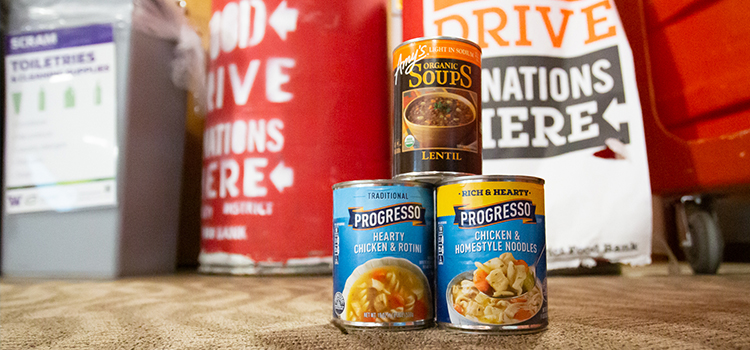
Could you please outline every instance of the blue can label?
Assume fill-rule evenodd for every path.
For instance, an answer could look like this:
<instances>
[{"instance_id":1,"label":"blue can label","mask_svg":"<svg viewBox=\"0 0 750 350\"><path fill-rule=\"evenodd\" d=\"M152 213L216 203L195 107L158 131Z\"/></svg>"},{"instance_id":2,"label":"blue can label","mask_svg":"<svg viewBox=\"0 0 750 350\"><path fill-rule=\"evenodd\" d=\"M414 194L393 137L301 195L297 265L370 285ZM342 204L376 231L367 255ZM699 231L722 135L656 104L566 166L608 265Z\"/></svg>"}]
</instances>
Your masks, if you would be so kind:
<instances>
[{"instance_id":1,"label":"blue can label","mask_svg":"<svg viewBox=\"0 0 750 350\"><path fill-rule=\"evenodd\" d=\"M412 326L416 324L431 323L434 317L433 308L434 222L433 187L423 184L411 185L407 182L384 185L357 182L357 185L334 187L333 230L334 259L333 276L333 318L349 325L375 326L379 324L391 326Z\"/></svg>"},{"instance_id":2,"label":"blue can label","mask_svg":"<svg viewBox=\"0 0 750 350\"><path fill-rule=\"evenodd\" d=\"M437 321L453 327L468 329L503 330L541 329L547 325L544 191L542 183L506 181L480 181L457 182L439 186L436 193L437 211L437 297Z\"/></svg>"}]
</instances>

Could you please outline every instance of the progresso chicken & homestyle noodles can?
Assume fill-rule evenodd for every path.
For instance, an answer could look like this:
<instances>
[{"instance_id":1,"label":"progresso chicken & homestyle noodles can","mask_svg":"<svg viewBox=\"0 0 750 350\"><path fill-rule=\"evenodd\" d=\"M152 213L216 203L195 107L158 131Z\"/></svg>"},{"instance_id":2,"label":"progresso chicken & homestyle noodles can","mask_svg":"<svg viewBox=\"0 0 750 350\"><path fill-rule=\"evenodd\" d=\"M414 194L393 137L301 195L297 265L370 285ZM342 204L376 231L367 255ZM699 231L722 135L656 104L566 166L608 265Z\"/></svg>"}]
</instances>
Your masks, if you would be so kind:
<instances>
[{"instance_id":1,"label":"progresso chicken & homestyle noodles can","mask_svg":"<svg viewBox=\"0 0 750 350\"><path fill-rule=\"evenodd\" d=\"M548 326L545 241L544 179L527 176L488 175L460 177L438 183L436 191L436 245L437 249L436 278L436 311L438 324L449 329L473 332L502 333L528 333L544 330Z\"/></svg>"},{"instance_id":2,"label":"progresso chicken & homestyle noodles can","mask_svg":"<svg viewBox=\"0 0 750 350\"><path fill-rule=\"evenodd\" d=\"M339 183L333 186L333 321L346 329L382 329L403 330L423 328L434 324L433 300L434 234L433 184L394 180L362 180Z\"/></svg>"},{"instance_id":3,"label":"progresso chicken & homestyle noodles can","mask_svg":"<svg viewBox=\"0 0 750 350\"><path fill-rule=\"evenodd\" d=\"M417 38L403 43L394 50L393 57L394 90L393 159L393 178L422 180L435 183L444 177L475 174L481 174L482 158L480 121L481 123L481 50L477 44L465 39L450 37Z\"/></svg>"}]
</instances>

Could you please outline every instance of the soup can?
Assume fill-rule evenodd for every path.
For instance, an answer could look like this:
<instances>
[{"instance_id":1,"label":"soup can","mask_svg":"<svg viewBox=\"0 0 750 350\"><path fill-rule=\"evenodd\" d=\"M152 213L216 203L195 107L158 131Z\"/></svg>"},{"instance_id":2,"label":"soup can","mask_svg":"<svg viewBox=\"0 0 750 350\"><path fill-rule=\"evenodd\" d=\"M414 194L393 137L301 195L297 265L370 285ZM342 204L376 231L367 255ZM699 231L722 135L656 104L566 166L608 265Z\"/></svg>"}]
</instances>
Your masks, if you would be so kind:
<instances>
[{"instance_id":1,"label":"soup can","mask_svg":"<svg viewBox=\"0 0 750 350\"><path fill-rule=\"evenodd\" d=\"M440 182L436 190L436 256L436 303L437 321L441 327L459 331L504 334L530 333L544 330L548 324L547 299L547 284L544 191L544 180L535 177L519 176L488 175L461 177Z\"/></svg>"},{"instance_id":2,"label":"soup can","mask_svg":"<svg viewBox=\"0 0 750 350\"><path fill-rule=\"evenodd\" d=\"M207 107L203 141L203 192L201 210L201 246L199 259L201 272L251 275L332 273L332 248L330 242L331 186L338 182L367 178L382 178L390 175L389 118L391 107L389 103L375 103L365 106L362 101L389 101L389 79L386 74L372 74L388 71L386 0L336 1L278 0L253 1L213 0L212 8L207 86Z\"/></svg>"},{"instance_id":3,"label":"soup can","mask_svg":"<svg viewBox=\"0 0 750 350\"><path fill-rule=\"evenodd\" d=\"M364 180L339 183L333 186L333 321L339 325L350 330L374 329L403 330L424 328L434 324L433 292L434 280L434 186L430 183L392 180Z\"/></svg>"},{"instance_id":4,"label":"soup can","mask_svg":"<svg viewBox=\"0 0 750 350\"><path fill-rule=\"evenodd\" d=\"M415 38L398 46L393 53L394 98L393 151L393 177L435 182L447 177L476 174L481 174L482 159L481 138L481 49L477 44L465 39L450 37Z\"/></svg>"}]
</instances>

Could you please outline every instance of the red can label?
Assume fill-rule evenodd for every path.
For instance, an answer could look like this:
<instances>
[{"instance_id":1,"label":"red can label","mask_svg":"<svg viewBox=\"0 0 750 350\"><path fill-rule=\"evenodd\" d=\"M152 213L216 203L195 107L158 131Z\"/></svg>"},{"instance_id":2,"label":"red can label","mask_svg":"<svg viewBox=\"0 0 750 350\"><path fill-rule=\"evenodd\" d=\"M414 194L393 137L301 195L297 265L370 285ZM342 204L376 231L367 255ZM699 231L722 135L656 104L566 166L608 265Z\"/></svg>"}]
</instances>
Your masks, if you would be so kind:
<instances>
[{"instance_id":1,"label":"red can label","mask_svg":"<svg viewBox=\"0 0 750 350\"><path fill-rule=\"evenodd\" d=\"M276 270L265 271L278 273L289 267L330 263L332 248L330 239L331 187L334 183L365 178L382 178L389 174L388 134L388 76L385 0L365 0L352 7L347 2L317 2L288 0L238 1L214 0L210 25L211 37L208 82L208 109L204 136L201 265L204 271L216 266L245 267L241 272L264 273L256 269L265 266Z\"/></svg>"}]
</instances>

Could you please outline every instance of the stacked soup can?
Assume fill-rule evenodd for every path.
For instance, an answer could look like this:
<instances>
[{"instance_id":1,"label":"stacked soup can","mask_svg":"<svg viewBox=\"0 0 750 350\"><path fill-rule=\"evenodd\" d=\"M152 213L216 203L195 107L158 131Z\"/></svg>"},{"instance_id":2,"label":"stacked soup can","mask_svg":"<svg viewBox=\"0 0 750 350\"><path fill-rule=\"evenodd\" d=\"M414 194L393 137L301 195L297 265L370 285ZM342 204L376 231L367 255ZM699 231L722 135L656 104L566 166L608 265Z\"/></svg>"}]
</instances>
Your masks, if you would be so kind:
<instances>
[{"instance_id":1,"label":"stacked soup can","mask_svg":"<svg viewBox=\"0 0 750 350\"><path fill-rule=\"evenodd\" d=\"M536 177L513 175L481 175L481 48L471 41L449 36L412 39L397 47L393 52L394 102L392 179L349 181L333 185L333 318L335 323L348 330L384 329L405 330L424 328L437 324L450 330L507 334L536 332L545 329L548 323L546 279L544 181Z\"/></svg>"}]
</instances>

